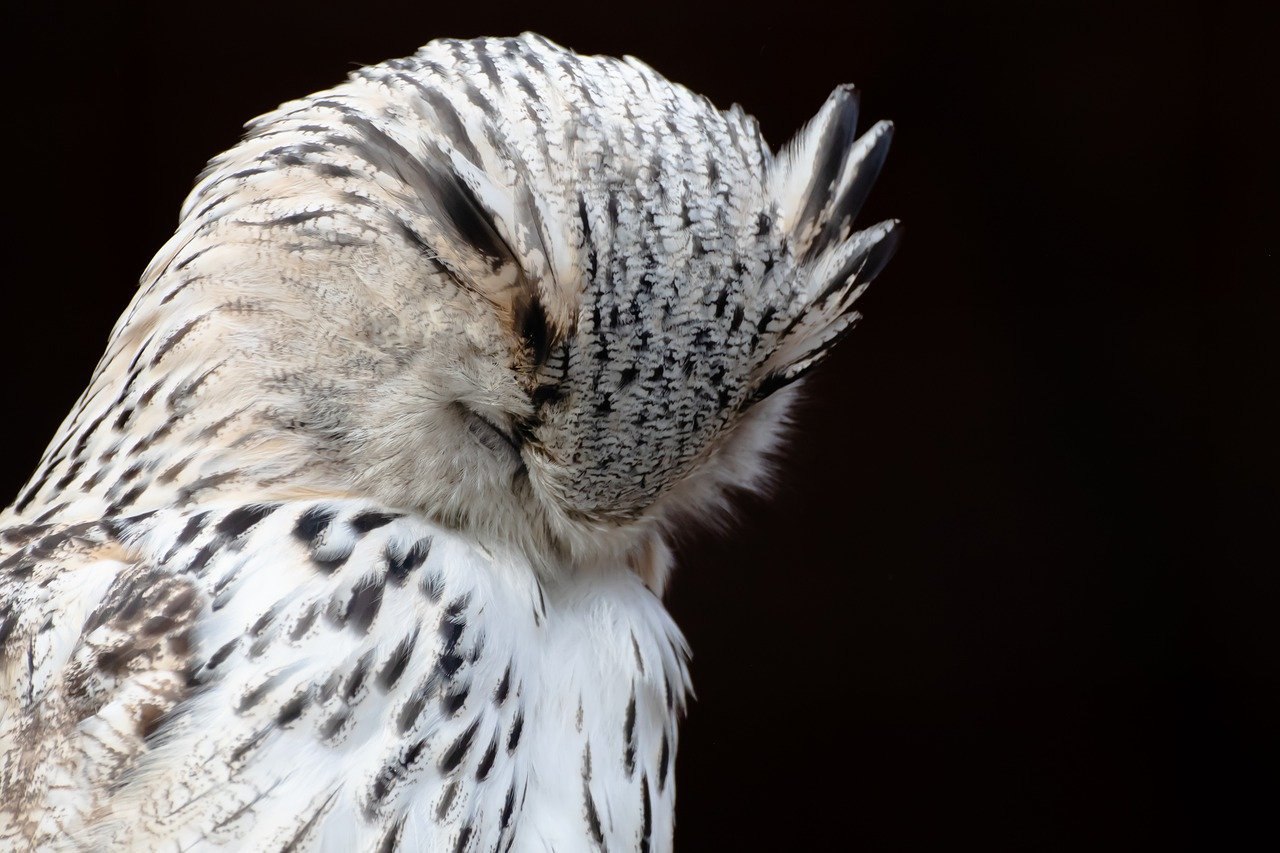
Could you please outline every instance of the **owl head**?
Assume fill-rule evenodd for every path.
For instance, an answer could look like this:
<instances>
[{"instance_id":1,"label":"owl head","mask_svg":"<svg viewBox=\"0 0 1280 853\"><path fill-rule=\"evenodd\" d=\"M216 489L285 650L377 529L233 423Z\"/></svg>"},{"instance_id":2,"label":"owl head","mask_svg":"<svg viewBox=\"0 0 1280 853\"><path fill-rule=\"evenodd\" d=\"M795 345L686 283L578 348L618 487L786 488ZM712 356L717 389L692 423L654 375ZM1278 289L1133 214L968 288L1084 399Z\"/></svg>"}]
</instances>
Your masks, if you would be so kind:
<instances>
[{"instance_id":1,"label":"owl head","mask_svg":"<svg viewBox=\"0 0 1280 853\"><path fill-rule=\"evenodd\" d=\"M856 138L857 96L850 87L838 87L808 126L777 156L739 107L724 112L634 60L579 56L534 35L517 38L432 42L412 57L362 69L337 88L283 106L251 123L243 143L212 161L185 204L180 230L144 277L142 292L118 328L102 381L161 390L137 406L139 430L151 429L145 410L167 401L192 461L170 484L190 501L230 488L253 495L354 493L422 513L494 550L515 548L548 567L626 556L657 586L666 570L661 528L679 515L715 516L727 488L759 486L794 386L854 325L854 301L892 255L897 235L893 222L854 232L851 226L885 158L892 129L884 122Z\"/></svg>"}]
</instances>

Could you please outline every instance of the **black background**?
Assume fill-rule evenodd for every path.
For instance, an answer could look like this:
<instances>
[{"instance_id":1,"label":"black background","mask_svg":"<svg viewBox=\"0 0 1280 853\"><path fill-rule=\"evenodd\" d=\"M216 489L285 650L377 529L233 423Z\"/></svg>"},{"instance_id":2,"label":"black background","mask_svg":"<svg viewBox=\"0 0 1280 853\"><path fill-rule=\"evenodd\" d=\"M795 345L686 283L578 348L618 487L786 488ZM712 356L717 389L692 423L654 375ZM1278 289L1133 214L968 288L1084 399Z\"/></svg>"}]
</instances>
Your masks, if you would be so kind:
<instances>
[{"instance_id":1,"label":"black background","mask_svg":"<svg viewBox=\"0 0 1280 853\"><path fill-rule=\"evenodd\" d=\"M0 492L14 495L86 380L143 267L175 227L177 207L206 158L233 144L243 120L335 82L355 66L409 53L428 39L537 31L585 53L633 54L724 107L740 101L776 147L813 114L838 82L862 88L864 124L892 117L899 133L863 221L899 216L908 228L901 251L861 304L867 320L812 379L774 498L742 501L740 521L727 535L691 534L669 600L695 651L696 701L681 736L677 841L683 849L925 849L967 841L998 849L1150 848L1224 844L1274 809L1275 704L1275 431L1277 287L1275 104L1262 96L1278 79L1262 61L1276 39L1256 4L925 2L897 0L764 9L622 1L595 5L349 2L145 4L91 14L23 11L6 30L5 264L0 352L8 450L0 461Z\"/></svg>"}]
</instances>

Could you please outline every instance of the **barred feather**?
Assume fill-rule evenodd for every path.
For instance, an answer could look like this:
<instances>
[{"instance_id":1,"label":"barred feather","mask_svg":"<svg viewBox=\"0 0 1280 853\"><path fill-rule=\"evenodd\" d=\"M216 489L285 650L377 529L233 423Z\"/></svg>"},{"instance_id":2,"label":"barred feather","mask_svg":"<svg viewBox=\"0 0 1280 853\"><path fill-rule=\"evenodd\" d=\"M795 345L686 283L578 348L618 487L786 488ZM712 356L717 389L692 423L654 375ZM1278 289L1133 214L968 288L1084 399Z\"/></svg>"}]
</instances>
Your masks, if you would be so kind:
<instances>
[{"instance_id":1,"label":"barred feather","mask_svg":"<svg viewBox=\"0 0 1280 853\"><path fill-rule=\"evenodd\" d=\"M673 561L665 539L675 525L723 516L726 490L761 486L792 395L783 389L818 363L858 318L851 306L897 245L895 222L852 233L852 224L888 149L887 123L855 142L856 97L842 87L779 158L740 108L723 112L635 60L578 56L532 34L518 38L431 42L413 56L361 69L335 88L289 103L249 124L242 143L212 160L184 205L178 231L150 265L93 378L13 505L0 514L0 847L7 849L670 850L674 823L674 753L689 686L686 644L659 600Z\"/></svg>"}]
</instances>

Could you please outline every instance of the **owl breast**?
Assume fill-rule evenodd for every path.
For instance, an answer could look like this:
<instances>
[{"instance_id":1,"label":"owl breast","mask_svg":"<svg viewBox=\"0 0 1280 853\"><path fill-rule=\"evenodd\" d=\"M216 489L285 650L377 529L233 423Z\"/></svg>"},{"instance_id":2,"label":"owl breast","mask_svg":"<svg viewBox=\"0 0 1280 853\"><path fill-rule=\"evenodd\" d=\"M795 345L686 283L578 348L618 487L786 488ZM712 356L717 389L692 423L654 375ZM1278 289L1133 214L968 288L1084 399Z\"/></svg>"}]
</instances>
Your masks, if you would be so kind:
<instances>
[{"instance_id":1,"label":"owl breast","mask_svg":"<svg viewBox=\"0 0 1280 853\"><path fill-rule=\"evenodd\" d=\"M683 711L687 686L685 643L656 598L628 567L602 567L555 582L540 579L527 563L494 555L424 520L357 500L228 506L196 513L160 512L112 526L133 561L120 566L85 625L115 630L111 661L129 660L146 629L123 623L142 587L134 567L146 567L145 584L182 583L194 623L184 668L189 684L133 763L72 814L49 808L58 826L110 849L153 848L171 842L199 849L266 849L373 850L386 843L408 849L491 850L667 849L671 842L676 724ZM98 761L87 737L72 741L82 766ZM114 722L94 716L81 729L96 738Z\"/></svg>"}]
</instances>

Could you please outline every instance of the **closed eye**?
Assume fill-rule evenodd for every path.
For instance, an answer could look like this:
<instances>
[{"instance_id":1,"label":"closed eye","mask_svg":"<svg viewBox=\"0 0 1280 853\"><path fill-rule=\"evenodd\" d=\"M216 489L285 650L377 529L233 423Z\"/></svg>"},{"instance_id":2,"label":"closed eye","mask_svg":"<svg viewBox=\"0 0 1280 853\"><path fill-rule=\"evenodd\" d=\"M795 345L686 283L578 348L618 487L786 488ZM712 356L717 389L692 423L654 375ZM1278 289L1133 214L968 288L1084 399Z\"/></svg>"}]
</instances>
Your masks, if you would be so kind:
<instances>
[{"instance_id":1,"label":"closed eye","mask_svg":"<svg viewBox=\"0 0 1280 853\"><path fill-rule=\"evenodd\" d=\"M463 419L468 431L483 445L495 453L504 454L512 454L523 464L520 454L520 442L517 437L505 431L489 418L462 404Z\"/></svg>"}]
</instances>

